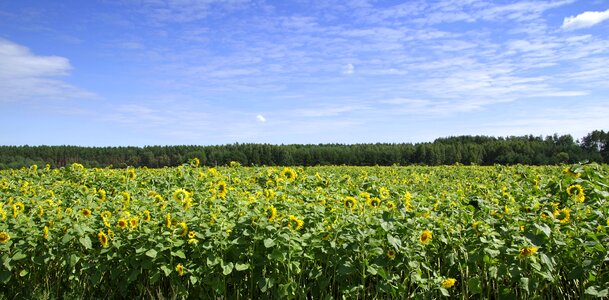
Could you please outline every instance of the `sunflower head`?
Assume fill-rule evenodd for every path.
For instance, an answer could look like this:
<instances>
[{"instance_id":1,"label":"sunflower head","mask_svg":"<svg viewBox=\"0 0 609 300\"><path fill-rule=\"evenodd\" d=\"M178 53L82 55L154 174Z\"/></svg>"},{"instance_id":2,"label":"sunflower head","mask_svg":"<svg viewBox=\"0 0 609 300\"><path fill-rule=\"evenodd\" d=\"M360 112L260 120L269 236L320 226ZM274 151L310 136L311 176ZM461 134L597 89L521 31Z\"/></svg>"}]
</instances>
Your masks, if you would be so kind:
<instances>
[{"instance_id":1,"label":"sunflower head","mask_svg":"<svg viewBox=\"0 0 609 300\"><path fill-rule=\"evenodd\" d=\"M357 207L357 202L355 198L350 196L345 198L344 203L345 208L349 209L353 209Z\"/></svg>"},{"instance_id":2,"label":"sunflower head","mask_svg":"<svg viewBox=\"0 0 609 300\"><path fill-rule=\"evenodd\" d=\"M299 230L303 227L304 223L305 222L292 215L289 216L289 221L288 226L293 229L298 230Z\"/></svg>"},{"instance_id":3,"label":"sunflower head","mask_svg":"<svg viewBox=\"0 0 609 300\"><path fill-rule=\"evenodd\" d=\"M126 229L128 225L128 221L122 218L118 220L117 225L120 229Z\"/></svg>"},{"instance_id":4,"label":"sunflower head","mask_svg":"<svg viewBox=\"0 0 609 300\"><path fill-rule=\"evenodd\" d=\"M523 257L528 257L534 255L538 250L538 248L534 246L527 246L529 247L525 247L520 250L520 256Z\"/></svg>"},{"instance_id":5,"label":"sunflower head","mask_svg":"<svg viewBox=\"0 0 609 300\"><path fill-rule=\"evenodd\" d=\"M392 260L395 259L396 255L396 253L393 249L389 249L391 250L388 250L386 254L388 258Z\"/></svg>"},{"instance_id":6,"label":"sunflower head","mask_svg":"<svg viewBox=\"0 0 609 300\"><path fill-rule=\"evenodd\" d=\"M297 174L293 169L286 167L285 167L281 173L280 175L285 179L290 182L292 182L296 179L297 175Z\"/></svg>"},{"instance_id":7,"label":"sunflower head","mask_svg":"<svg viewBox=\"0 0 609 300\"><path fill-rule=\"evenodd\" d=\"M104 232L100 231L98 234L98 236L100 243L104 248L108 247L109 243L108 237Z\"/></svg>"},{"instance_id":8,"label":"sunflower head","mask_svg":"<svg viewBox=\"0 0 609 300\"><path fill-rule=\"evenodd\" d=\"M448 278L442 281L442 287L446 289L450 288L454 286L456 282L456 279L452 278Z\"/></svg>"},{"instance_id":9,"label":"sunflower head","mask_svg":"<svg viewBox=\"0 0 609 300\"><path fill-rule=\"evenodd\" d=\"M9 241L10 239L10 235L6 232L0 232L0 243L4 244L5 243Z\"/></svg>"},{"instance_id":10,"label":"sunflower head","mask_svg":"<svg viewBox=\"0 0 609 300\"><path fill-rule=\"evenodd\" d=\"M226 182L222 181L219 181L217 185L217 189L216 189L218 197L223 198L225 198L227 194L227 186Z\"/></svg>"},{"instance_id":11,"label":"sunflower head","mask_svg":"<svg viewBox=\"0 0 609 300\"><path fill-rule=\"evenodd\" d=\"M91 216L91 210L87 209L88 208L84 208L80 210L82 211L81 212L82 216L87 217Z\"/></svg>"},{"instance_id":12,"label":"sunflower head","mask_svg":"<svg viewBox=\"0 0 609 300\"><path fill-rule=\"evenodd\" d=\"M366 201L367 205L371 207L372 208L378 208L381 204L381 200L379 198L375 197L368 197Z\"/></svg>"},{"instance_id":13,"label":"sunflower head","mask_svg":"<svg viewBox=\"0 0 609 300\"><path fill-rule=\"evenodd\" d=\"M177 263L179 264L175 267L175 269L178 273L179 276L183 276L184 274L184 268L182 264L181 263Z\"/></svg>"},{"instance_id":14,"label":"sunflower head","mask_svg":"<svg viewBox=\"0 0 609 300\"><path fill-rule=\"evenodd\" d=\"M277 215L277 209L272 205L268 207L266 211L267 217L269 222L271 222L275 220Z\"/></svg>"},{"instance_id":15,"label":"sunflower head","mask_svg":"<svg viewBox=\"0 0 609 300\"><path fill-rule=\"evenodd\" d=\"M424 245L428 244L432 239L432 232L428 230L424 230L421 234L419 240L420 243Z\"/></svg>"}]
</instances>

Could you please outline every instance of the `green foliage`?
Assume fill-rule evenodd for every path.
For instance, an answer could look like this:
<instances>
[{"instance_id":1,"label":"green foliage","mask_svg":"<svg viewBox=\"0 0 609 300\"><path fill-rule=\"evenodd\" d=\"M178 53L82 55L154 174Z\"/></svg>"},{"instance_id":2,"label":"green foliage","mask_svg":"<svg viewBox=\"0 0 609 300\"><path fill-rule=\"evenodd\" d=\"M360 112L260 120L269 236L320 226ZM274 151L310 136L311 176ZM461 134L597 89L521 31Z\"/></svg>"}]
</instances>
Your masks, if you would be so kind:
<instances>
[{"instance_id":1,"label":"green foliage","mask_svg":"<svg viewBox=\"0 0 609 300\"><path fill-rule=\"evenodd\" d=\"M314 299L359 298L574 298L607 297L609 270L606 262L609 240L609 169L604 165L542 166L347 167L243 167L238 164L216 168L201 167L194 161L176 168L89 169L77 164L57 169L32 167L28 169L0 171L0 298L188 298L307 298Z\"/></svg>"}]
</instances>

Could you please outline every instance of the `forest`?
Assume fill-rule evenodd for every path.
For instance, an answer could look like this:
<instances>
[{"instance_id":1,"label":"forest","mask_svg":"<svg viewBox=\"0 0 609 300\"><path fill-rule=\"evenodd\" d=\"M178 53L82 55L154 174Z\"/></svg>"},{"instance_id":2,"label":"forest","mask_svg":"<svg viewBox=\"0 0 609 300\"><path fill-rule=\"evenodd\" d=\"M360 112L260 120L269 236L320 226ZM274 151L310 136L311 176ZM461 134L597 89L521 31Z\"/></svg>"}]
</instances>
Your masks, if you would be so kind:
<instances>
[{"instance_id":1,"label":"forest","mask_svg":"<svg viewBox=\"0 0 609 300\"><path fill-rule=\"evenodd\" d=\"M462 136L439 138L432 142L418 143L332 144L295 144L285 145L242 143L208 146L185 145L179 146L109 147L53 146L0 146L0 169L16 169L36 164L42 166L47 164L54 168L65 166L74 163L80 163L87 167L107 167L124 168L128 166L158 168L183 164L194 158L198 158L202 165L210 166L225 165L233 161L245 166L301 165L299 166L336 165L370 166L377 165L451 165L455 164L474 165L515 164L538 165L550 165L568 163L588 162L609 163L609 131L595 130L579 140L575 140L571 135L533 136L492 137L488 136Z\"/></svg>"}]
</instances>

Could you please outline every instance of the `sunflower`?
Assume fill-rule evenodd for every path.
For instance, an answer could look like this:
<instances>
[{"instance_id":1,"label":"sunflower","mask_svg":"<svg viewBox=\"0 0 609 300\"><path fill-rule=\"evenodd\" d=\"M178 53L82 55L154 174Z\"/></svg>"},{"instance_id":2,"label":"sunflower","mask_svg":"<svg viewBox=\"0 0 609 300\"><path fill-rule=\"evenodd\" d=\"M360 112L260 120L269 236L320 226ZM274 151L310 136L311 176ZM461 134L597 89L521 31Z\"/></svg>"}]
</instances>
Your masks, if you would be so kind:
<instances>
[{"instance_id":1,"label":"sunflower","mask_svg":"<svg viewBox=\"0 0 609 300\"><path fill-rule=\"evenodd\" d=\"M292 215L289 216L289 221L288 226L293 229L298 230L299 230L303 227L304 223L305 222Z\"/></svg>"},{"instance_id":2,"label":"sunflower","mask_svg":"<svg viewBox=\"0 0 609 300\"><path fill-rule=\"evenodd\" d=\"M173 198L176 202L180 203L186 201L186 199L188 199L190 195L190 193L184 189L180 188L176 189L173 194Z\"/></svg>"},{"instance_id":3,"label":"sunflower","mask_svg":"<svg viewBox=\"0 0 609 300\"><path fill-rule=\"evenodd\" d=\"M144 216L144 220L145 222L149 222L151 219L151 215L149 210L144 210L143 212Z\"/></svg>"},{"instance_id":4,"label":"sunflower","mask_svg":"<svg viewBox=\"0 0 609 300\"><path fill-rule=\"evenodd\" d=\"M184 274L184 268L182 264L180 263L178 263L178 264L175 268L176 271L178 272L179 276L183 276Z\"/></svg>"},{"instance_id":5,"label":"sunflower","mask_svg":"<svg viewBox=\"0 0 609 300\"><path fill-rule=\"evenodd\" d=\"M293 169L286 167L285 167L281 173L280 175L287 180L287 181L292 182L296 179L297 175L297 174Z\"/></svg>"},{"instance_id":6,"label":"sunflower","mask_svg":"<svg viewBox=\"0 0 609 300\"><path fill-rule=\"evenodd\" d=\"M186 223L185 222L182 222L178 223L178 226L181 227L182 231L182 232L179 234L183 237L187 235L188 233L188 227Z\"/></svg>"},{"instance_id":7,"label":"sunflower","mask_svg":"<svg viewBox=\"0 0 609 300\"><path fill-rule=\"evenodd\" d=\"M49 234L49 228L46 226L44 226L43 231L43 238L46 240L48 240Z\"/></svg>"},{"instance_id":8,"label":"sunflower","mask_svg":"<svg viewBox=\"0 0 609 300\"><path fill-rule=\"evenodd\" d=\"M109 241L107 235L103 232L101 230L98 234L98 236L100 243L104 248L108 247L109 243Z\"/></svg>"},{"instance_id":9,"label":"sunflower","mask_svg":"<svg viewBox=\"0 0 609 300\"><path fill-rule=\"evenodd\" d=\"M270 200L274 198L275 198L276 194L273 190L269 189L264 189L264 195L266 199Z\"/></svg>"},{"instance_id":10,"label":"sunflower","mask_svg":"<svg viewBox=\"0 0 609 300\"><path fill-rule=\"evenodd\" d=\"M196 236L196 232L194 231L190 231L188 234L189 239L194 239Z\"/></svg>"},{"instance_id":11,"label":"sunflower","mask_svg":"<svg viewBox=\"0 0 609 300\"><path fill-rule=\"evenodd\" d=\"M16 217L21 213L24 211L25 207L23 203L21 202L17 202L12 205L13 212L13 216Z\"/></svg>"},{"instance_id":12,"label":"sunflower","mask_svg":"<svg viewBox=\"0 0 609 300\"><path fill-rule=\"evenodd\" d=\"M130 180L134 180L136 177L136 173L134 169L128 169L127 172L127 176Z\"/></svg>"},{"instance_id":13,"label":"sunflower","mask_svg":"<svg viewBox=\"0 0 609 300\"><path fill-rule=\"evenodd\" d=\"M91 210L87 209L88 208L83 208L82 210L81 208L81 213L84 217L88 217L91 216Z\"/></svg>"},{"instance_id":14,"label":"sunflower","mask_svg":"<svg viewBox=\"0 0 609 300\"><path fill-rule=\"evenodd\" d=\"M448 278L442 281L442 287L446 289L450 288L454 286L456 282L456 279L452 278Z\"/></svg>"},{"instance_id":15,"label":"sunflower","mask_svg":"<svg viewBox=\"0 0 609 300\"><path fill-rule=\"evenodd\" d=\"M395 259L396 255L396 253L393 249L389 249L391 250L388 250L386 254L388 258L392 260Z\"/></svg>"},{"instance_id":16,"label":"sunflower","mask_svg":"<svg viewBox=\"0 0 609 300\"><path fill-rule=\"evenodd\" d=\"M528 246L530 247L525 247L520 250L520 256L523 257L528 257L533 255L537 252L538 248L534 246Z\"/></svg>"},{"instance_id":17,"label":"sunflower","mask_svg":"<svg viewBox=\"0 0 609 300\"><path fill-rule=\"evenodd\" d=\"M227 186L226 182L222 181L219 181L217 185L217 196L221 198L225 198L227 193Z\"/></svg>"},{"instance_id":18,"label":"sunflower","mask_svg":"<svg viewBox=\"0 0 609 300\"><path fill-rule=\"evenodd\" d=\"M562 225L563 224L567 223L570 219L570 211L568 208L564 208L560 210L555 210L553 214L555 219L559 221Z\"/></svg>"},{"instance_id":19,"label":"sunflower","mask_svg":"<svg viewBox=\"0 0 609 300\"><path fill-rule=\"evenodd\" d=\"M167 213L166 216L165 223L167 228L171 228L172 220L171 222L171 217L170 213Z\"/></svg>"},{"instance_id":20,"label":"sunflower","mask_svg":"<svg viewBox=\"0 0 609 300\"><path fill-rule=\"evenodd\" d=\"M103 211L101 214L101 217L104 219L111 219L109 218L113 215L112 214L111 212L106 210L107 211Z\"/></svg>"},{"instance_id":21,"label":"sunflower","mask_svg":"<svg viewBox=\"0 0 609 300\"><path fill-rule=\"evenodd\" d=\"M387 201L386 205L387 209L392 210L396 207L395 206L394 202L390 201Z\"/></svg>"},{"instance_id":22,"label":"sunflower","mask_svg":"<svg viewBox=\"0 0 609 300\"><path fill-rule=\"evenodd\" d=\"M419 240L421 244L425 245L429 243L431 241L432 237L432 232L428 230L424 230L421 234Z\"/></svg>"},{"instance_id":23,"label":"sunflower","mask_svg":"<svg viewBox=\"0 0 609 300\"><path fill-rule=\"evenodd\" d=\"M568 195L571 196L575 195L578 202L583 203L585 200L585 196L584 191L582 186L578 184L576 184L568 187L567 190L566 189Z\"/></svg>"},{"instance_id":24,"label":"sunflower","mask_svg":"<svg viewBox=\"0 0 609 300\"><path fill-rule=\"evenodd\" d=\"M119 219L117 223L118 227L122 229L126 229L128 225L128 221L122 218L120 219Z\"/></svg>"},{"instance_id":25,"label":"sunflower","mask_svg":"<svg viewBox=\"0 0 609 300\"><path fill-rule=\"evenodd\" d=\"M381 199L385 199L389 197L390 195L390 194L389 190L385 187L381 187L379 190L379 195Z\"/></svg>"},{"instance_id":26,"label":"sunflower","mask_svg":"<svg viewBox=\"0 0 609 300\"><path fill-rule=\"evenodd\" d=\"M366 201L367 205L373 208L378 208L380 205L381 204L381 200L379 198L375 197L368 197Z\"/></svg>"},{"instance_id":27,"label":"sunflower","mask_svg":"<svg viewBox=\"0 0 609 300\"><path fill-rule=\"evenodd\" d=\"M137 227L139 223L139 219L137 217L133 217L129 219L129 225L131 229L133 229L137 228Z\"/></svg>"},{"instance_id":28,"label":"sunflower","mask_svg":"<svg viewBox=\"0 0 609 300\"><path fill-rule=\"evenodd\" d=\"M10 239L10 235L6 232L0 232L0 243L4 244L5 243L9 241Z\"/></svg>"},{"instance_id":29,"label":"sunflower","mask_svg":"<svg viewBox=\"0 0 609 300\"><path fill-rule=\"evenodd\" d=\"M344 202L344 206L348 209L353 209L357 207L357 200L353 197L349 196L345 198Z\"/></svg>"},{"instance_id":30,"label":"sunflower","mask_svg":"<svg viewBox=\"0 0 609 300\"><path fill-rule=\"evenodd\" d=\"M270 222L274 221L277 215L277 209L272 205L268 207L266 211L268 220Z\"/></svg>"},{"instance_id":31,"label":"sunflower","mask_svg":"<svg viewBox=\"0 0 609 300\"><path fill-rule=\"evenodd\" d=\"M98 191L99 196L100 194L100 199L102 202L106 200L107 194L106 196L106 191L102 189L101 189L99 190Z\"/></svg>"}]
</instances>

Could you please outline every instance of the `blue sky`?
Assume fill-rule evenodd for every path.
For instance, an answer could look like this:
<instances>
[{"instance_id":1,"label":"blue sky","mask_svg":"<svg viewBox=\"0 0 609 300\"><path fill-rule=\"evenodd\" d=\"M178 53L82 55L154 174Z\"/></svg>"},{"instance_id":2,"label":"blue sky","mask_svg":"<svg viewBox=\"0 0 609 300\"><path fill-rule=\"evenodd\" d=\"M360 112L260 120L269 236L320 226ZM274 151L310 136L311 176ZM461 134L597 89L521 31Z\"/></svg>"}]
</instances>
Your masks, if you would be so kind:
<instances>
[{"instance_id":1,"label":"blue sky","mask_svg":"<svg viewBox=\"0 0 609 300\"><path fill-rule=\"evenodd\" d=\"M461 0L414 1L319 0L306 1L222 0L142 0L62 1L0 0L0 145L76 145L89 146L202 145L236 143L331 143L422 142L453 135L488 135L492 136L570 134L576 139L595 129L609 128L609 0L529 0L495 1Z\"/></svg>"}]
</instances>

